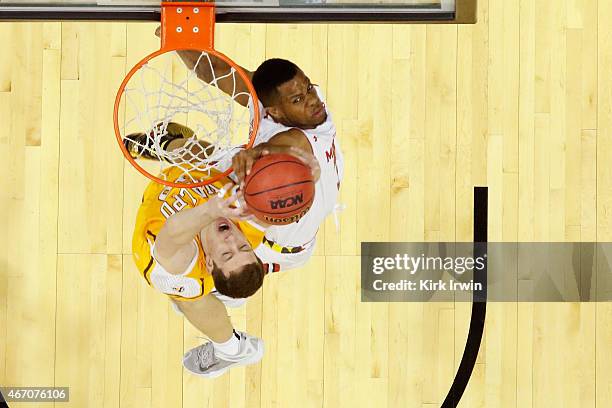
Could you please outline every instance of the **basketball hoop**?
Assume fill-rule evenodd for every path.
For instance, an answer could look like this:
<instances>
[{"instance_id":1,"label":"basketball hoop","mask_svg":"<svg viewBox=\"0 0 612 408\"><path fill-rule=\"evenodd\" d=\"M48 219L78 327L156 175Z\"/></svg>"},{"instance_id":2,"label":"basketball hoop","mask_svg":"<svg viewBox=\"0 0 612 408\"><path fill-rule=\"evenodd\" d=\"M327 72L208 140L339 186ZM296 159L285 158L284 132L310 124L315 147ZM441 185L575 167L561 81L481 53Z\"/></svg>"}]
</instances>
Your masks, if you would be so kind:
<instances>
[{"instance_id":1,"label":"basketball hoop","mask_svg":"<svg viewBox=\"0 0 612 408\"><path fill-rule=\"evenodd\" d=\"M161 48L142 59L128 73L118 89L114 107L114 127L117 140L127 160L141 173L152 180L168 186L192 188L212 183L231 173L231 156L238 147L250 148L253 144L259 123L259 109L249 109L243 106L248 98L252 107L258 107L257 96L249 78L241 68L229 58L214 49L215 3L183 2L163 2L161 14ZM184 143L171 151L167 150L169 136L168 124L179 124L190 131L182 136ZM181 59L178 51L191 51L193 67L188 67ZM124 140L135 133L141 136L136 141L129 140L135 148L129 151ZM225 92L219 88L223 82Z\"/></svg>"}]
</instances>

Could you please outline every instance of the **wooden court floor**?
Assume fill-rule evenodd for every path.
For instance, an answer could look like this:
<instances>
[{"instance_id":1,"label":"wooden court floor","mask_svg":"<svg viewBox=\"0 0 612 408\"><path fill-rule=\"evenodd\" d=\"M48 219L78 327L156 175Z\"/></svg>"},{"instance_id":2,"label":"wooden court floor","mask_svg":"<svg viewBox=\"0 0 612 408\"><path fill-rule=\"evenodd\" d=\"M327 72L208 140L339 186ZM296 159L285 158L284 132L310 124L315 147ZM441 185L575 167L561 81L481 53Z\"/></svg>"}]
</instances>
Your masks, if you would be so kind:
<instances>
[{"instance_id":1,"label":"wooden court floor","mask_svg":"<svg viewBox=\"0 0 612 408\"><path fill-rule=\"evenodd\" d=\"M3 172L0 211L0 384L20 386L70 386L70 402L56 407L292 407L438 407L448 391L463 350L471 304L361 304L359 289L359 250L361 241L472 241L472 190L475 185L489 186L489 241L612 241L612 29L612 2L603 0L481 0L478 25L470 26L432 25L223 25L217 31L217 47L251 69L268 56L293 59L325 90L347 161L341 200L347 205L337 232L331 219L320 232L317 254L304 269L272 276L246 307L230 312L236 326L265 338L267 351L261 364L209 381L182 372L182 352L199 342L198 333L171 310L168 300L145 285L131 261L130 242L135 214L146 180L124 162L117 148L112 129L112 104L116 87L128 68L158 45L152 23L0 23L0 165ZM488 307L485 336L476 367L460 407L604 408L612 406L612 304L537 304L491 303Z\"/></svg>"}]
</instances>

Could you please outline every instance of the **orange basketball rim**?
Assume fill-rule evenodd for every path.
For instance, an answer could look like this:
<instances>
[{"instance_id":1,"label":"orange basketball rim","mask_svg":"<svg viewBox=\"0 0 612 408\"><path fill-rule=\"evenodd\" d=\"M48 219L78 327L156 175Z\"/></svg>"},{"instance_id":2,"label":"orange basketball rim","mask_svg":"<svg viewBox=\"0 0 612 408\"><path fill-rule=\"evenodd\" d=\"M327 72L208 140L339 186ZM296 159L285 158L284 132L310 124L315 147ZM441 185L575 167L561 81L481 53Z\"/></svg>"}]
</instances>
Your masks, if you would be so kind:
<instances>
[{"instance_id":1,"label":"orange basketball rim","mask_svg":"<svg viewBox=\"0 0 612 408\"><path fill-rule=\"evenodd\" d=\"M116 94L113 117L116 139L126 159L142 174L152 180L165 185L182 188L194 188L212 183L226 176L233 171L231 164L222 169L215 167L223 155L228 156L236 147L250 148L253 144L260 121L257 95L248 76L234 61L214 49L215 3L185 2L163 2L161 8L161 48L140 60L127 74ZM172 76L174 71L169 74L154 66L156 61L182 50L198 51L204 64L210 65L214 79L212 84L207 84L198 90L203 95L194 95L193 85L173 82L162 75ZM202 123L208 123L213 130L202 128L197 140L192 140L192 144L206 142L206 157L186 161L177 154L162 152L160 143L169 122L175 120L174 114L192 117L199 129ZM133 111L134 119L130 121L132 128L150 136L154 146L148 160L157 160L163 171L170 167L179 167L181 172L188 176L194 169L199 171L200 179L184 176L169 181L161 170L157 175L144 167L132 155L124 143L127 125L126 109ZM228 79L230 75L234 82L241 81L246 87L252 109L244 109L249 119L248 124L236 123L235 95L226 95L227 101L220 103L218 96L210 96L210 88L216 86L217 80ZM217 79L211 60L222 61L231 67L230 73ZM148 89L138 89L130 86L131 82ZM209 102L206 98L210 98L211 109L201 108ZM128 92L135 91L136 98L129 98ZM240 124L246 130L237 135ZM207 140L214 135L217 140ZM161 78L151 79L156 75ZM138 128L139 121L143 125Z\"/></svg>"}]
</instances>

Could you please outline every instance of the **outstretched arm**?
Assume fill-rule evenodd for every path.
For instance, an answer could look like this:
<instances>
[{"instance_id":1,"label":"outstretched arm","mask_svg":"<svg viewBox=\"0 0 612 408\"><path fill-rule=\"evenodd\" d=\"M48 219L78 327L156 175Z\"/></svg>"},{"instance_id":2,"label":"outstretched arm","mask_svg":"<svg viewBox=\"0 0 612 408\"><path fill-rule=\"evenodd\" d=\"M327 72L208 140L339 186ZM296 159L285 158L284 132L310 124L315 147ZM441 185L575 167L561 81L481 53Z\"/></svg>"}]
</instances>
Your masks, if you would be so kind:
<instances>
[{"instance_id":1,"label":"outstretched arm","mask_svg":"<svg viewBox=\"0 0 612 408\"><path fill-rule=\"evenodd\" d=\"M197 235L203 229L219 217L235 218L241 215L242 209L229 207L238 197L234 195L226 199L218 197L212 197L205 203L190 209L185 209L169 217L157 236L155 241L154 258L168 273L175 274L183 274L196 255L197 250L192 242ZM224 191L230 188L230 183L223 188Z\"/></svg>"},{"instance_id":2,"label":"outstretched arm","mask_svg":"<svg viewBox=\"0 0 612 408\"><path fill-rule=\"evenodd\" d=\"M247 86L238 73L232 73L232 66L214 55L210 54L210 64L207 56L202 56L202 52L191 50L182 50L177 52L179 56L187 67L191 70L197 65L196 74L199 79L205 82L215 85L223 92L234 98L235 101L246 107L248 104L248 97L249 91ZM250 80L253 73L240 67L245 73ZM245 93L235 98L234 95Z\"/></svg>"},{"instance_id":3,"label":"outstretched arm","mask_svg":"<svg viewBox=\"0 0 612 408\"><path fill-rule=\"evenodd\" d=\"M232 166L242 188L244 179L250 172L251 168L255 161L267 154L286 153L297 157L311 168L315 182L319 179L320 173L320 167L316 158L314 157L312 148L307 138L301 130L295 129L292 129L279 133L272 137L268 142L262 143L250 149L242 150L233 157L232 162Z\"/></svg>"},{"instance_id":4,"label":"outstretched arm","mask_svg":"<svg viewBox=\"0 0 612 408\"><path fill-rule=\"evenodd\" d=\"M244 106L248 106L248 88L242 79L237 73L231 74L232 67L227 63L214 55L210 54L210 65L206 56L202 56L202 52L194 50L181 50L176 52L189 70L193 70L197 63L196 75L199 79L205 82L215 85L222 91L232 97L237 94L244 93L246 94L233 98L240 104ZM253 73L240 66L239 67L251 81ZM160 37L160 26L155 31L156 36ZM216 77L217 79L216 83L213 83Z\"/></svg>"}]
</instances>

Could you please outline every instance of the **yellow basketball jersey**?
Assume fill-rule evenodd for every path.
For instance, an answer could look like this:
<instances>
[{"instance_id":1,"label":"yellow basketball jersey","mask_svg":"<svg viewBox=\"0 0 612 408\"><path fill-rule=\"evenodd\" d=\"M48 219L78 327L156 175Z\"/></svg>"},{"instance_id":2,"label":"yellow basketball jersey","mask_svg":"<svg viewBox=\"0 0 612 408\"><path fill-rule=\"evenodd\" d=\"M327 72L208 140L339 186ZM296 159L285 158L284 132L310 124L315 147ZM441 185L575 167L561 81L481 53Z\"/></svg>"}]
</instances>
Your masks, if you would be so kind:
<instances>
[{"instance_id":1,"label":"yellow basketball jersey","mask_svg":"<svg viewBox=\"0 0 612 408\"><path fill-rule=\"evenodd\" d=\"M202 187L190 188L175 188L151 182L144 192L141 205L138 211L132 242L133 257L138 269L149 285L153 287L150 274L157 264L151 254L151 249L158 233L171 215L186 208L192 208L205 202L214 195L226 184L232 181L227 178L223 178L213 183ZM167 293L170 297L185 300L194 300L209 293L214 287L212 276L205 267L205 256L199 236L194 237L198 248L197 260L193 268L183 277L188 277L190 282L199 286L197 289L191 288L187 297L179 295L184 286L176 290L176 295ZM237 222L237 226L245 235L252 248L256 247L262 242L263 232L246 222ZM165 171L168 181L177 181L183 172L175 167ZM195 179L203 179L207 175L193 170L189 175ZM226 198L232 193L228 192Z\"/></svg>"}]
</instances>

